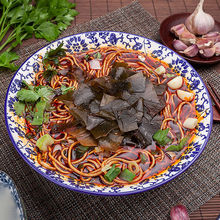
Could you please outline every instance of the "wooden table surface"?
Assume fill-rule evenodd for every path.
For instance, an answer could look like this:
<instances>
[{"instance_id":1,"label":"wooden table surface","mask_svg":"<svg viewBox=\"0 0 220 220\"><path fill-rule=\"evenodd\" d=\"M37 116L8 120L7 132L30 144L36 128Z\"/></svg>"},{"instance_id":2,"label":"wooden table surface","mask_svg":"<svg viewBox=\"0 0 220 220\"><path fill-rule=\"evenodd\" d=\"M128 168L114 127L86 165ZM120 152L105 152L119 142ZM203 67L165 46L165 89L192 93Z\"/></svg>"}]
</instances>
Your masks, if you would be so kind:
<instances>
[{"instance_id":1,"label":"wooden table surface","mask_svg":"<svg viewBox=\"0 0 220 220\"><path fill-rule=\"evenodd\" d=\"M124 6L132 2L132 0L71 0L77 4L76 7L80 14L75 18L74 24L78 24L86 22L92 19L103 15L116 9ZM196 6L199 0L139 0L143 7L149 12L160 22L167 17L172 14L183 12L192 12ZM190 215L190 220L213 220L217 219L217 218L220 213L220 194L218 194ZM206 12L212 14L215 19L216 20L220 21L220 0L206 0L204 6ZM214 66L220 74L220 63Z\"/></svg>"}]
</instances>

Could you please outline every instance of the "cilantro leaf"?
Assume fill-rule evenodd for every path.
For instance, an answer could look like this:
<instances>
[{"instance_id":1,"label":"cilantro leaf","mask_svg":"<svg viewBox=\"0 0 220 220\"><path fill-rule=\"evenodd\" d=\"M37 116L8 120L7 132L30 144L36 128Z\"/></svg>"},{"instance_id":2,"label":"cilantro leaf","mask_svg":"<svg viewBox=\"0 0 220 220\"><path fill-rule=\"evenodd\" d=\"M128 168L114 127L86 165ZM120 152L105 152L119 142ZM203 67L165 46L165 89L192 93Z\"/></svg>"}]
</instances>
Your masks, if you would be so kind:
<instances>
[{"instance_id":1,"label":"cilantro leaf","mask_svg":"<svg viewBox=\"0 0 220 220\"><path fill-rule=\"evenodd\" d=\"M169 133L169 128L162 130L161 129L156 132L153 136L153 140L155 140L159 145L164 146L170 142L171 142L171 139L167 137L168 131Z\"/></svg>"},{"instance_id":2,"label":"cilantro leaf","mask_svg":"<svg viewBox=\"0 0 220 220\"><path fill-rule=\"evenodd\" d=\"M13 61L19 59L19 57L16 53L12 52L8 52L6 51L0 54L0 67L8 68L12 70L13 71L17 70L18 68L19 67L14 65L16 64L10 63Z\"/></svg>"},{"instance_id":3,"label":"cilantro leaf","mask_svg":"<svg viewBox=\"0 0 220 220\"><path fill-rule=\"evenodd\" d=\"M40 38L42 37L46 39L48 41L52 41L54 40L59 36L60 32L57 26L58 25L56 25L49 21L47 21L43 23L38 26L36 30L35 30L37 34L35 34L36 38Z\"/></svg>"},{"instance_id":4,"label":"cilantro leaf","mask_svg":"<svg viewBox=\"0 0 220 220\"><path fill-rule=\"evenodd\" d=\"M45 86L41 88L40 87L37 91L37 94L43 99L47 101L51 100L53 98L54 94L53 90L49 87Z\"/></svg>"},{"instance_id":5,"label":"cilantro leaf","mask_svg":"<svg viewBox=\"0 0 220 220\"><path fill-rule=\"evenodd\" d=\"M46 101L40 100L42 101L37 102L35 107L35 111L33 120L31 124L34 125L42 125L42 124L44 120L44 113L46 106Z\"/></svg>"},{"instance_id":6,"label":"cilantro leaf","mask_svg":"<svg viewBox=\"0 0 220 220\"><path fill-rule=\"evenodd\" d=\"M46 65L50 63L51 62L52 62L57 65L59 65L59 59L60 57L64 57L66 54L66 49L62 48L63 46L63 42L55 49L51 49L47 52L46 53L43 60L43 64Z\"/></svg>"},{"instance_id":7,"label":"cilantro leaf","mask_svg":"<svg viewBox=\"0 0 220 220\"><path fill-rule=\"evenodd\" d=\"M18 116L22 116L25 110L25 104L21 102L17 101L19 102L15 102L14 105L14 107L15 111Z\"/></svg>"},{"instance_id":8,"label":"cilantro leaf","mask_svg":"<svg viewBox=\"0 0 220 220\"><path fill-rule=\"evenodd\" d=\"M30 102L36 102L40 97L36 92L31 90L25 89L20 89L22 90L18 91L17 96L19 100L19 101Z\"/></svg>"},{"instance_id":9,"label":"cilantro leaf","mask_svg":"<svg viewBox=\"0 0 220 220\"><path fill-rule=\"evenodd\" d=\"M171 145L165 150L168 151L181 151L182 149L187 143L190 138L190 136L187 136L183 138L178 145Z\"/></svg>"},{"instance_id":10,"label":"cilantro leaf","mask_svg":"<svg viewBox=\"0 0 220 220\"><path fill-rule=\"evenodd\" d=\"M61 85L62 96L63 95L67 94L70 90L71 90L75 88L74 86L72 87L66 87L65 85Z\"/></svg>"},{"instance_id":11,"label":"cilantro leaf","mask_svg":"<svg viewBox=\"0 0 220 220\"><path fill-rule=\"evenodd\" d=\"M100 59L102 55L100 55L102 54L98 52L92 56L96 59Z\"/></svg>"}]
</instances>

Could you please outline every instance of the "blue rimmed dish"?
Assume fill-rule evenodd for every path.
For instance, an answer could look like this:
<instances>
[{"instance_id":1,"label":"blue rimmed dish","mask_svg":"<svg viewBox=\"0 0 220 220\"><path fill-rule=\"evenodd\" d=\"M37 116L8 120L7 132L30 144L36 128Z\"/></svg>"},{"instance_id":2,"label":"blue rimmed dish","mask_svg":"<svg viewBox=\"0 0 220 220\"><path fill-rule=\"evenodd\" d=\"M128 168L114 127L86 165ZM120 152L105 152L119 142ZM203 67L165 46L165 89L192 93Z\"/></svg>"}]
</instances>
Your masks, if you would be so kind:
<instances>
[{"instance_id":1,"label":"blue rimmed dish","mask_svg":"<svg viewBox=\"0 0 220 220\"><path fill-rule=\"evenodd\" d=\"M189 63L176 53L168 48L154 41L140 36L127 33L107 31L90 32L82 33L66 37L53 42L37 51L22 64L12 79L7 92L5 103L5 120L9 135L17 151L30 166L43 176L53 182L69 189L81 192L99 195L125 195L137 193L149 190L157 187L175 178L192 165L202 152L208 141L211 132L212 124L212 108L211 101L206 88L202 80L198 74ZM103 187L87 183L82 183L67 177L55 171L47 170L40 165L37 160L37 155L32 144L25 137L24 120L15 115L14 104L16 100L16 95L20 88L22 79L28 82L33 81L35 73L37 73L42 66L42 58L46 52L52 48L56 48L62 41L65 47L70 53L84 51L102 46L117 46L141 51L147 54L151 54L161 60L167 63L185 78L186 78L191 88L195 94L196 106L197 111L206 113L199 123L194 139L182 156L179 162L174 164L165 171L142 183L127 186L113 187L107 186Z\"/></svg>"},{"instance_id":2,"label":"blue rimmed dish","mask_svg":"<svg viewBox=\"0 0 220 220\"><path fill-rule=\"evenodd\" d=\"M5 220L10 219L19 220L23 220L27 219L26 217L26 213L24 207L23 202L17 189L14 182L9 175L2 171L0 171L0 218Z\"/></svg>"}]
</instances>

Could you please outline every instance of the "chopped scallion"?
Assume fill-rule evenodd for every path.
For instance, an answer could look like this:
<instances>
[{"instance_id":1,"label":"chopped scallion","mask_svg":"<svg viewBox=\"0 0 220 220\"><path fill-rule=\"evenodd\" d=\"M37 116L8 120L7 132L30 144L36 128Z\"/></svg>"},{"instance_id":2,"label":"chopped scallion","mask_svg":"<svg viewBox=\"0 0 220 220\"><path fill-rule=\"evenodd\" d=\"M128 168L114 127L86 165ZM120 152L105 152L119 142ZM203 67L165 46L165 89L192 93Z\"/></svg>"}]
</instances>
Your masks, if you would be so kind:
<instances>
[{"instance_id":1,"label":"chopped scallion","mask_svg":"<svg viewBox=\"0 0 220 220\"><path fill-rule=\"evenodd\" d=\"M112 182L119 174L121 171L121 169L120 168L116 168L116 167L115 163L110 170L104 175L104 177L108 182Z\"/></svg>"},{"instance_id":2,"label":"chopped scallion","mask_svg":"<svg viewBox=\"0 0 220 220\"><path fill-rule=\"evenodd\" d=\"M47 147L53 144L54 144L54 139L48 134L46 134L44 135L37 140L36 145L39 149L45 152L46 150L47 152Z\"/></svg>"},{"instance_id":3,"label":"chopped scallion","mask_svg":"<svg viewBox=\"0 0 220 220\"><path fill-rule=\"evenodd\" d=\"M120 178L126 181L130 182L134 179L135 175L135 174L127 169L125 169L121 172L120 177Z\"/></svg>"}]
</instances>

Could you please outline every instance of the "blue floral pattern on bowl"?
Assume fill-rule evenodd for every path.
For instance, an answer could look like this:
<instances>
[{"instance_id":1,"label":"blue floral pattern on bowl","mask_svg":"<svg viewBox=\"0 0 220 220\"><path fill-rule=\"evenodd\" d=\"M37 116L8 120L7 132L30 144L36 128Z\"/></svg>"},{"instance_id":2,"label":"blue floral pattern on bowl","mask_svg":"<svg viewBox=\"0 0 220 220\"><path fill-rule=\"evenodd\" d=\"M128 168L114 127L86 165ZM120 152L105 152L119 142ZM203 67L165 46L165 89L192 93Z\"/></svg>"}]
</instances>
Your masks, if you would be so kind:
<instances>
[{"instance_id":1,"label":"blue floral pattern on bowl","mask_svg":"<svg viewBox=\"0 0 220 220\"><path fill-rule=\"evenodd\" d=\"M26 162L33 168L43 176L57 184L75 191L100 195L126 195L146 191L162 185L173 179L186 170L198 157L202 152L209 138L212 126L212 108L210 99L206 88L200 77L190 64L177 54L168 48L156 42L137 35L119 32L105 31L98 31L96 32L90 32L73 35L57 40L41 49L26 60L16 73L10 83L7 93L5 104L5 119L9 135L16 149ZM57 172L47 170L39 165L36 158L36 154L33 150L33 146L24 136L24 120L15 115L13 104L16 100L16 93L20 88L21 80L25 80L29 82L33 81L34 75L41 67L42 57L50 48L56 48L62 41L69 52L71 53L83 51L101 46L116 46L141 51L147 54L151 54L169 64L177 72L187 79L190 86L196 95L196 107L199 112L205 112L203 119L200 122L194 139L186 151L181 158L179 162L173 165L168 169L162 173L150 179L145 182L133 185L116 187L108 187L110 186L101 187L91 184L78 182L75 180L64 176Z\"/></svg>"},{"instance_id":2,"label":"blue floral pattern on bowl","mask_svg":"<svg viewBox=\"0 0 220 220\"><path fill-rule=\"evenodd\" d=\"M0 185L1 185L8 188L16 205L16 213L18 213L19 217L20 220L24 220L26 219L26 215L22 203L21 199L19 195L16 187L13 181L5 172L1 171L0 172ZM0 212L0 216L1 218L1 214Z\"/></svg>"}]
</instances>

